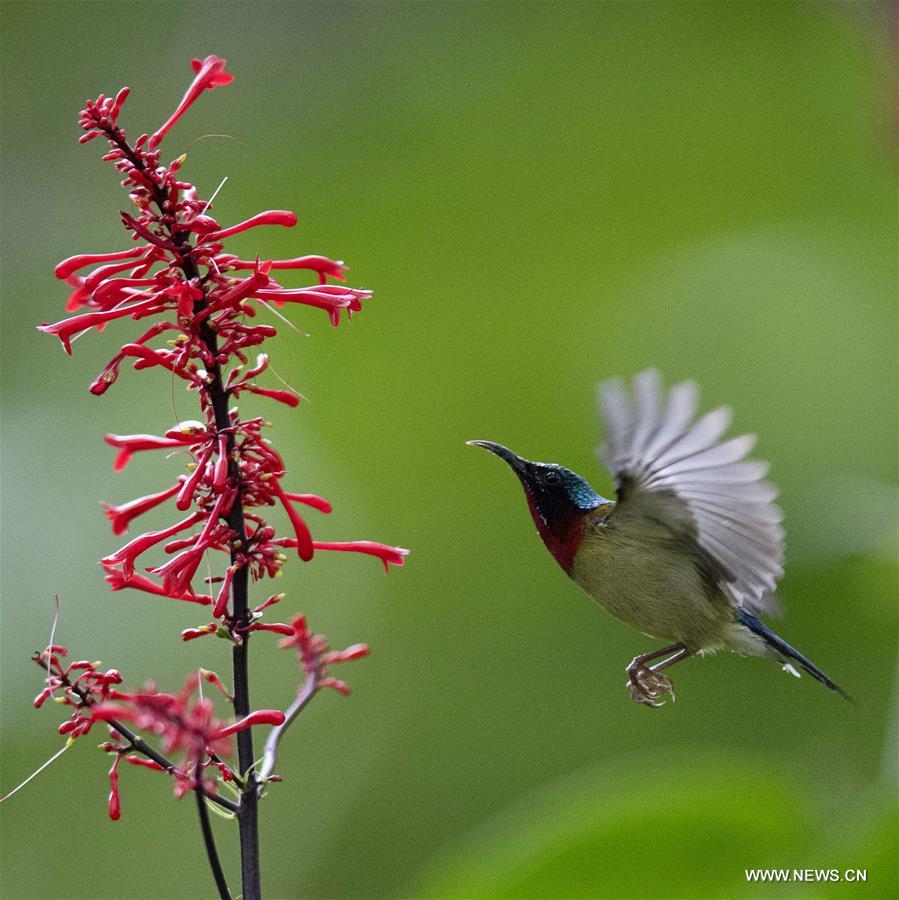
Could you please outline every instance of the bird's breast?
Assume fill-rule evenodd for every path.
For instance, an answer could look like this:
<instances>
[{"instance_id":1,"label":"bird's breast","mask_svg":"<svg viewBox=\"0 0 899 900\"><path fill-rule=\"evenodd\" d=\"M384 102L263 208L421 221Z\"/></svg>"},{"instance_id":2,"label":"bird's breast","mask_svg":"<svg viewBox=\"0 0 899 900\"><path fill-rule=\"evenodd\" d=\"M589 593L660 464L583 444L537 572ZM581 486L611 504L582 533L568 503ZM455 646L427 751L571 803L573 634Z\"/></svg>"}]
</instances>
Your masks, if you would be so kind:
<instances>
[{"instance_id":1,"label":"bird's breast","mask_svg":"<svg viewBox=\"0 0 899 900\"><path fill-rule=\"evenodd\" d=\"M670 539L670 532L629 534L629 530L610 526L586 529L573 560L570 574L574 581L610 613L643 633L659 638L684 643L697 650L721 644L724 627L732 621L732 613L725 599L719 596L691 555L679 542Z\"/></svg>"}]
</instances>

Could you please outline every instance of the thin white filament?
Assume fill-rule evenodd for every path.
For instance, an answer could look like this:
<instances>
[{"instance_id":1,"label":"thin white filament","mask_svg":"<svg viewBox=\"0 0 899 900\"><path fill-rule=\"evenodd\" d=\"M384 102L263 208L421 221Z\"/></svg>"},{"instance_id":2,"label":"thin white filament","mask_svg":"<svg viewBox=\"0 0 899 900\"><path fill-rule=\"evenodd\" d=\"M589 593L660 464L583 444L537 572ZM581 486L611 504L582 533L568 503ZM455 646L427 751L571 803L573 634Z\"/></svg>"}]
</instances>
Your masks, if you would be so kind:
<instances>
[{"instance_id":1,"label":"thin white filament","mask_svg":"<svg viewBox=\"0 0 899 900\"><path fill-rule=\"evenodd\" d=\"M70 738L63 747L52 756L15 788L10 791L0 799L0 803L4 802L15 794L24 787L60 757L74 742L74 738Z\"/></svg>"}]
</instances>

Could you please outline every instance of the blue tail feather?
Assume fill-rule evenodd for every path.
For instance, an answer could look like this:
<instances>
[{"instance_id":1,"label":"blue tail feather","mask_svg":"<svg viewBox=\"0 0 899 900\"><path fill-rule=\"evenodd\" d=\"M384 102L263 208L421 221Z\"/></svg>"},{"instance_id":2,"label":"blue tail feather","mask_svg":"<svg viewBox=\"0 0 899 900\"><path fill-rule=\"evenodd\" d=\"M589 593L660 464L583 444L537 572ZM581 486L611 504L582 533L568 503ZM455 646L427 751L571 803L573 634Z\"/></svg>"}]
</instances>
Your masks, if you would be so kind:
<instances>
[{"instance_id":1,"label":"blue tail feather","mask_svg":"<svg viewBox=\"0 0 899 900\"><path fill-rule=\"evenodd\" d=\"M744 609L740 609L738 613L739 621L752 632L759 637L783 659L795 662L808 674L849 701L855 703L852 697L802 654L772 631L760 620Z\"/></svg>"}]
</instances>

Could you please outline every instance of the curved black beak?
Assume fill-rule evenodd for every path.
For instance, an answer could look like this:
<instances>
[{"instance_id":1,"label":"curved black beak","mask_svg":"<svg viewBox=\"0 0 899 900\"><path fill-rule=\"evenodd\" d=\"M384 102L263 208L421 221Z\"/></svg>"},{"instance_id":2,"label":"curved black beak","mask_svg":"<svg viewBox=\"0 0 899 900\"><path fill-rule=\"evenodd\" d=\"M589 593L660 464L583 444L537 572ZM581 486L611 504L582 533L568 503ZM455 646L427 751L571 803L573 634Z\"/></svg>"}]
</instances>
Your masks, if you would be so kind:
<instances>
[{"instance_id":1,"label":"curved black beak","mask_svg":"<svg viewBox=\"0 0 899 900\"><path fill-rule=\"evenodd\" d=\"M527 461L522 458L509 449L502 445L489 441L474 440L466 442L468 445L481 447L500 457L512 468L515 473L521 477L525 476L527 468Z\"/></svg>"}]
</instances>

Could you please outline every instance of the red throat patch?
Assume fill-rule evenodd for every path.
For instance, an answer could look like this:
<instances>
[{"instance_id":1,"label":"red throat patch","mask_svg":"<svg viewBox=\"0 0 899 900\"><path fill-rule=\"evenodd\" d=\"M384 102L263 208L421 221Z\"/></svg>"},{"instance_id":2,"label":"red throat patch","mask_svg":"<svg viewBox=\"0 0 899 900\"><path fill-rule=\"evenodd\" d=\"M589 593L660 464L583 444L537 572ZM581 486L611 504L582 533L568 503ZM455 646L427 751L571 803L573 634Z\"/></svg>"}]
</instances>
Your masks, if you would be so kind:
<instances>
[{"instance_id":1,"label":"red throat patch","mask_svg":"<svg viewBox=\"0 0 899 900\"><path fill-rule=\"evenodd\" d=\"M539 512L530 491L525 490L530 511L540 536L547 548L566 573L570 576L575 556L580 546L587 522L591 516L592 510L586 511L574 508L556 517L551 521L547 521Z\"/></svg>"}]
</instances>

